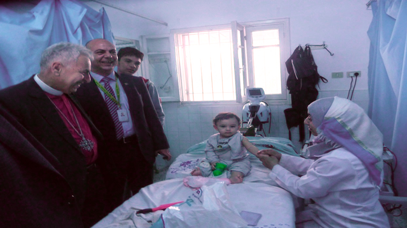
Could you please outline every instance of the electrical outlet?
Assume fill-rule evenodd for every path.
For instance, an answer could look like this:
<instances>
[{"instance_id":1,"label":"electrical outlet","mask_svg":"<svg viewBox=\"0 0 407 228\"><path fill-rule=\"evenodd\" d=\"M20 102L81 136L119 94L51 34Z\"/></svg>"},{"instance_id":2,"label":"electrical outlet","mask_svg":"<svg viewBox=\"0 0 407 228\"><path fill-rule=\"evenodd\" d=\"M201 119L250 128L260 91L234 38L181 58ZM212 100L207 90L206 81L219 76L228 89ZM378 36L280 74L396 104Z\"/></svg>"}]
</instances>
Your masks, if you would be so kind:
<instances>
[{"instance_id":1,"label":"electrical outlet","mask_svg":"<svg viewBox=\"0 0 407 228\"><path fill-rule=\"evenodd\" d=\"M361 71L349 71L351 72L347 72L347 77L350 78L348 77L353 77L358 76L356 77L361 77Z\"/></svg>"},{"instance_id":2,"label":"electrical outlet","mask_svg":"<svg viewBox=\"0 0 407 228\"><path fill-rule=\"evenodd\" d=\"M332 72L332 78L343 78L343 72Z\"/></svg>"}]
</instances>

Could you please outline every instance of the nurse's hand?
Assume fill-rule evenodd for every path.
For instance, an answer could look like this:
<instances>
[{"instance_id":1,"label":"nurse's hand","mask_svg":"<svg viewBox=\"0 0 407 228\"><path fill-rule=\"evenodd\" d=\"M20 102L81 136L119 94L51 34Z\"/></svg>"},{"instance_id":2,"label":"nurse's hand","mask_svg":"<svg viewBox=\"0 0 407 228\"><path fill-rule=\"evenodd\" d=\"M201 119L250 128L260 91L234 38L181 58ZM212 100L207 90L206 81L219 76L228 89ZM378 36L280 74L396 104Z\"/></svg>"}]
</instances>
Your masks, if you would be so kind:
<instances>
[{"instance_id":1,"label":"nurse's hand","mask_svg":"<svg viewBox=\"0 0 407 228\"><path fill-rule=\"evenodd\" d=\"M263 165L271 170L272 170L274 166L278 164L279 161L278 160L275 156L261 155L259 155L259 159L261 160Z\"/></svg>"},{"instance_id":2,"label":"nurse's hand","mask_svg":"<svg viewBox=\"0 0 407 228\"><path fill-rule=\"evenodd\" d=\"M261 150L257 153L257 157L260 158L260 156L264 155L268 156L272 156L276 158L279 162L281 158L281 153L278 152L272 149L264 149L262 150Z\"/></svg>"}]
</instances>

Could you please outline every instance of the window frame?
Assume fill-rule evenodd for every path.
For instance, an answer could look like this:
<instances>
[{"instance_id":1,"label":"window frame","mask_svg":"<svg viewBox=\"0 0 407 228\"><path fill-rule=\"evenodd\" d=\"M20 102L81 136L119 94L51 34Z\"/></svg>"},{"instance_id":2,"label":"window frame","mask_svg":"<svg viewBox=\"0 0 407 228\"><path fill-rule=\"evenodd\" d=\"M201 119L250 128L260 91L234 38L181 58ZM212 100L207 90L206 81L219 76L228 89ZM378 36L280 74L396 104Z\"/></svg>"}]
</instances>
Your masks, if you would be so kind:
<instances>
[{"instance_id":1,"label":"window frame","mask_svg":"<svg viewBox=\"0 0 407 228\"><path fill-rule=\"evenodd\" d=\"M180 99L178 77L176 69L176 64L174 38L173 34L166 34L162 35L155 35L141 36L142 40L142 52L144 53L144 57L142 63L144 69L143 73L144 77L152 81L155 85L159 93L160 98L162 102L176 102L180 101ZM174 88L171 88L171 93L164 93L160 90L161 88L159 83L152 78L151 73L149 68L150 64L150 60L153 56L157 56L159 55L168 55L169 57L168 61L171 62L167 65L168 67L168 73L172 77L163 78L165 82L172 84ZM150 51L150 48L148 46L149 40L155 40L153 39L159 40L163 40L167 39L169 45L167 51Z\"/></svg>"},{"instance_id":2,"label":"window frame","mask_svg":"<svg viewBox=\"0 0 407 228\"><path fill-rule=\"evenodd\" d=\"M246 87L248 87L247 66L246 44L245 39L246 36L245 31L245 27L241 24L234 20L231 24L232 36L234 60L234 69L235 79L236 103L242 103L246 98ZM241 38L240 39L241 44L238 43L239 39L237 38ZM241 57L239 59L239 51ZM242 75L241 73L242 70Z\"/></svg>"},{"instance_id":3,"label":"window frame","mask_svg":"<svg viewBox=\"0 0 407 228\"><path fill-rule=\"evenodd\" d=\"M130 47L136 48L137 49L141 51L141 45L139 40L127 38L115 36L114 39L116 50L117 54L121 48ZM134 76L142 76L144 72L144 67L141 65L139 69ZM116 65L115 71L117 71L117 67Z\"/></svg>"},{"instance_id":4,"label":"window frame","mask_svg":"<svg viewBox=\"0 0 407 228\"><path fill-rule=\"evenodd\" d=\"M253 87L253 81L248 71L248 66L249 62L248 53L247 36L246 32L247 28L253 28L267 26L276 26L280 28L280 54L281 76L281 81L282 95L266 95L267 102L273 104L288 104L290 103L288 90L286 88L286 81L288 76L285 65L285 60L290 57L290 26L288 18L283 18L279 19L251 22L239 23L235 21L228 24L213 25L190 28L172 29L168 35L162 35L144 36L142 37L145 56L143 63L144 67L144 75L148 78L150 78L148 70L148 49L146 39L168 37L170 44L171 66L170 66L172 75L177 77L172 77L174 87L174 93L169 97L162 99L163 102L174 102L200 104L229 104L246 102L245 87ZM189 33L214 30L219 30L221 29L229 29L232 33L233 59L235 82L236 100L228 101L183 101L183 91L182 77L179 77L179 72L176 54L177 35L183 33ZM243 35L242 44L243 47L239 47L237 43L238 30ZM243 50L242 56L241 54L242 59L238 59L238 52ZM240 74L240 70L243 70L242 74Z\"/></svg>"},{"instance_id":5,"label":"window frame","mask_svg":"<svg viewBox=\"0 0 407 228\"><path fill-rule=\"evenodd\" d=\"M288 18L282 18L284 19L266 20L267 21L254 22L242 23L243 26L245 26L246 34L246 53L248 61L247 66L247 72L249 83L248 87L254 87L253 69L250 61L252 58L250 51L252 50L250 42L252 37L248 33L248 28L250 28L249 30L259 31L266 27L271 27L279 29L280 51L281 87L282 90L280 95L266 94L266 100L272 103L289 103L289 96L288 91L286 87L286 82L288 75L286 69L285 62L290 56L290 27Z\"/></svg>"}]
</instances>

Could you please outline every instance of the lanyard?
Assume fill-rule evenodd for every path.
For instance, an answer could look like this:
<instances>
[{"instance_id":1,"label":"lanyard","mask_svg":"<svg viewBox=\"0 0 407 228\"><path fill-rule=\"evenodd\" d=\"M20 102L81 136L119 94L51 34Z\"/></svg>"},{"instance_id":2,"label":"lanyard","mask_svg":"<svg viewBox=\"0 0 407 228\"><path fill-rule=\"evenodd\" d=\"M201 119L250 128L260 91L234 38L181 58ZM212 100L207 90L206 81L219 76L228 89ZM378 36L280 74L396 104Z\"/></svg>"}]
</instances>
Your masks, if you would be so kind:
<instances>
[{"instance_id":1,"label":"lanyard","mask_svg":"<svg viewBox=\"0 0 407 228\"><path fill-rule=\"evenodd\" d=\"M116 84L115 88L117 96L118 99L116 100L115 96L111 94L106 90L104 86L101 85L98 81L93 78L93 80L98 87L114 102L119 106L119 110L121 108L120 99L120 90L117 82L117 78L115 75L115 80Z\"/></svg>"}]
</instances>

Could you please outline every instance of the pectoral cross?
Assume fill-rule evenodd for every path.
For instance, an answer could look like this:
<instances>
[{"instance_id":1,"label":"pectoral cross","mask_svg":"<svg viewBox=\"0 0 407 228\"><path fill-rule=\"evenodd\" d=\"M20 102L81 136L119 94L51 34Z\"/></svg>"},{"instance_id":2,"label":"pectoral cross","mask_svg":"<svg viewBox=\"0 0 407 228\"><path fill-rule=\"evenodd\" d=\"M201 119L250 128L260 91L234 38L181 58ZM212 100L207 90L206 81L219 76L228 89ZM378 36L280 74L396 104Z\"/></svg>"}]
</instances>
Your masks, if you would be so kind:
<instances>
[{"instance_id":1,"label":"pectoral cross","mask_svg":"<svg viewBox=\"0 0 407 228\"><path fill-rule=\"evenodd\" d=\"M94 144L91 140L87 139L84 137L82 137L82 139L79 145L81 149L85 150L90 151L93 149Z\"/></svg>"}]
</instances>

